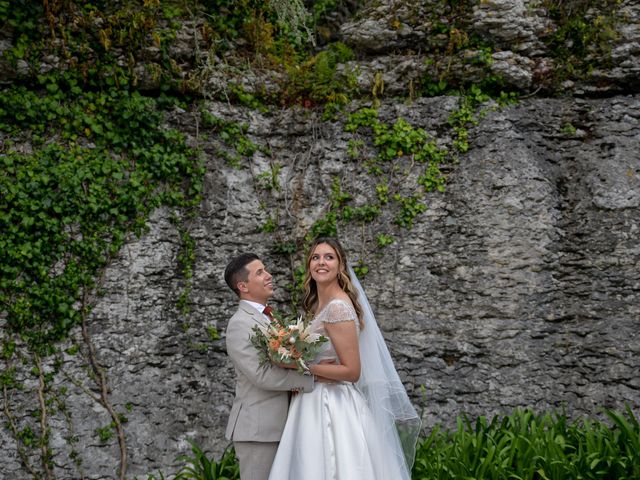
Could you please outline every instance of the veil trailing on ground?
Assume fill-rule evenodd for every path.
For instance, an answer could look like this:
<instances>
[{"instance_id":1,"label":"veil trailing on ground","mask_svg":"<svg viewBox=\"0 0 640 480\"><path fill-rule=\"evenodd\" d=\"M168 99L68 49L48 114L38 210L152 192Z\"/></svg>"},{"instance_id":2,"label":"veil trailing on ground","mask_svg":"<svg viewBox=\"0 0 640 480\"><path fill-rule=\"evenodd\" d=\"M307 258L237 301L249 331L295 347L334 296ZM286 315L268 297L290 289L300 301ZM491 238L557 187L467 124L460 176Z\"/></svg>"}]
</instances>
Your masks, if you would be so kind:
<instances>
[{"instance_id":1,"label":"veil trailing on ground","mask_svg":"<svg viewBox=\"0 0 640 480\"><path fill-rule=\"evenodd\" d=\"M357 386L366 398L376 423L388 445L392 446L393 454L400 456L404 459L410 474L415 457L416 442L421 429L421 420L411 402L393 364L392 359L364 291L351 266L347 270L353 285L358 293L358 299L362 309L364 327L361 332L359 341L360 345L361 373Z\"/></svg>"}]
</instances>

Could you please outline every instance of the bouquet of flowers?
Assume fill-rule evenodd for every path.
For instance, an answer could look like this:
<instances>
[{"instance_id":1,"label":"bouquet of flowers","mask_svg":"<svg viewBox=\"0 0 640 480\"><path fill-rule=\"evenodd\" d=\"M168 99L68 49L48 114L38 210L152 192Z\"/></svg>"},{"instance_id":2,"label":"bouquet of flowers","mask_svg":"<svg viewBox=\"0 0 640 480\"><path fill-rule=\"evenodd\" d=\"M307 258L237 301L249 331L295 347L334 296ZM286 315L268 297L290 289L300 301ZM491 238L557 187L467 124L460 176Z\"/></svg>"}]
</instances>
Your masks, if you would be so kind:
<instances>
[{"instance_id":1,"label":"bouquet of flowers","mask_svg":"<svg viewBox=\"0 0 640 480\"><path fill-rule=\"evenodd\" d=\"M324 335L309 332L309 327L301 317L289 322L275 317L266 325L256 325L252 328L254 333L249 340L259 353L261 366L265 365L272 361L278 363L293 365L302 373L308 372L307 363L315 358L322 344L328 340Z\"/></svg>"}]
</instances>

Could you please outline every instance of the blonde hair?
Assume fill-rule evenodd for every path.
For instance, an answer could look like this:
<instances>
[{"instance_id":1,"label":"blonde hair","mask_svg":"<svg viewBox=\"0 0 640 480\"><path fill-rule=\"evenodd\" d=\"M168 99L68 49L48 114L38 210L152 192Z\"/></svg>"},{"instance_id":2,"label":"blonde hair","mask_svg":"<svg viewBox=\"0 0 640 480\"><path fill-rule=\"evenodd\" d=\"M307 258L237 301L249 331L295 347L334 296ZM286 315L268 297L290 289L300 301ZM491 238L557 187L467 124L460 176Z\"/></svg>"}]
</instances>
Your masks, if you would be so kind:
<instances>
[{"instance_id":1,"label":"blonde hair","mask_svg":"<svg viewBox=\"0 0 640 480\"><path fill-rule=\"evenodd\" d=\"M306 271L303 286L304 291L302 304L306 312L311 312L318 306L318 299L317 286L315 280L311 277L310 266L311 258L316 247L322 244L326 244L334 249L339 261L339 271L337 279L340 287L348 296L352 303L360 323L361 328L364 328L363 319L363 312L358 299L358 294L352 282L347 269L347 263L346 254L343 248L340 244L337 239L329 237L319 237L313 241L310 247L306 258L305 267Z\"/></svg>"}]
</instances>

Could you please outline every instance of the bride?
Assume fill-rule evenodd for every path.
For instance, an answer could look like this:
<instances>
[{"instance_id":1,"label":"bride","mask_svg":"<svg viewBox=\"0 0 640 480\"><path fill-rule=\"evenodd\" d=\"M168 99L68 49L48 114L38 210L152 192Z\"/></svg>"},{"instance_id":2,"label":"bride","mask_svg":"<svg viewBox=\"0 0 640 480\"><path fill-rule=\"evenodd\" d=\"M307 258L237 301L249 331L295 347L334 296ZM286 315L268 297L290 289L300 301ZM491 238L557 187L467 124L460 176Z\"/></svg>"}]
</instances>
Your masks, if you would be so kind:
<instances>
[{"instance_id":1,"label":"bride","mask_svg":"<svg viewBox=\"0 0 640 480\"><path fill-rule=\"evenodd\" d=\"M364 292L351 268L347 268L345 252L337 240L332 238L318 238L311 247L306 262L304 309L314 314L310 329L329 338L322 351L309 368L309 373L320 379L311 393L300 393L293 397L285 427L268 480L409 480L415 452L415 445L420 429L420 420L408 397L395 369Z\"/></svg>"}]
</instances>

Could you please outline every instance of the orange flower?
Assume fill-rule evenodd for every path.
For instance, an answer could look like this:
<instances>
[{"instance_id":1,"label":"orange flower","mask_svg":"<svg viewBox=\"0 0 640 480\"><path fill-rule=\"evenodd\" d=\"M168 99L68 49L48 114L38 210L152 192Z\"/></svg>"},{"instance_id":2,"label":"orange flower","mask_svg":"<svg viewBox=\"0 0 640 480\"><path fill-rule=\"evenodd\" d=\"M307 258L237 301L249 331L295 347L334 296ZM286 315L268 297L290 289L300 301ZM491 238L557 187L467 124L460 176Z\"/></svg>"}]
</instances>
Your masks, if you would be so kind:
<instances>
[{"instance_id":1,"label":"orange flower","mask_svg":"<svg viewBox=\"0 0 640 480\"><path fill-rule=\"evenodd\" d=\"M272 350L278 350L280 347L280 339L273 338L269 340L269 348Z\"/></svg>"}]
</instances>

